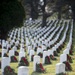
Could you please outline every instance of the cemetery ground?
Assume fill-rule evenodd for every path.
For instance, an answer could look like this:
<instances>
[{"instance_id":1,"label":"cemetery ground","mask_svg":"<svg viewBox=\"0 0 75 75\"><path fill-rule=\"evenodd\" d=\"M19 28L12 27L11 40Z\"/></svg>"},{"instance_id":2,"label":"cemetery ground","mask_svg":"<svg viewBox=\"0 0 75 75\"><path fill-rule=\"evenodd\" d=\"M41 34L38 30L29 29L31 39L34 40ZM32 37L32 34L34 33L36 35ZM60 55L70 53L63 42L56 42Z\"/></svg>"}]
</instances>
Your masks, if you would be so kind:
<instances>
[{"instance_id":1,"label":"cemetery ground","mask_svg":"<svg viewBox=\"0 0 75 75\"><path fill-rule=\"evenodd\" d=\"M58 59L54 61L52 60L51 59L52 64L47 65L43 65L46 70L46 72L45 73L41 73L33 72L33 62L29 62L29 67L28 65L29 71L29 75L55 75L55 72L56 64L60 62L60 54L62 54L64 49L65 49L67 44L69 40L68 36L69 37L70 36L68 35L67 34L65 45L64 43L64 48L62 48L61 52L59 54L56 58ZM69 55L72 57L73 61L73 63L71 63L72 69L72 71L66 71L67 75L75 75L75 25L74 23L73 36L73 55ZM18 70L18 62L14 63L10 63L10 66L14 69L17 74ZM30 57L28 56L26 52L27 59L28 58ZM1 68L0 70L0 75L1 75ZM41 59L41 64L42 62L42 57ZM18 60L18 56L16 56L17 58ZM63 33L61 36L62 38ZM18 50L17 50L18 52L20 51ZM1 48L0 50L1 52ZM1 57L0 59L1 61ZM69 34L69 31L68 33ZM36 53L35 52L35 54L36 54Z\"/></svg>"}]
</instances>

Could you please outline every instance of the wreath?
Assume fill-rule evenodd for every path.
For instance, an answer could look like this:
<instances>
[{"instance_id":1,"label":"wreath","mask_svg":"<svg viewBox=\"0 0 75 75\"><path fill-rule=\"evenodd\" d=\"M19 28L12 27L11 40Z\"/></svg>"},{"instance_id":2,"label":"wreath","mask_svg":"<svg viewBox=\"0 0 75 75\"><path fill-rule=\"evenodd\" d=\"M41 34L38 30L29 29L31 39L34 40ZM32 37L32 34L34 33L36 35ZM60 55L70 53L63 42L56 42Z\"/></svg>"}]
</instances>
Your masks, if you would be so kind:
<instances>
[{"instance_id":1,"label":"wreath","mask_svg":"<svg viewBox=\"0 0 75 75\"><path fill-rule=\"evenodd\" d=\"M6 54L5 52L3 57L8 57L7 52Z\"/></svg>"},{"instance_id":2,"label":"wreath","mask_svg":"<svg viewBox=\"0 0 75 75\"><path fill-rule=\"evenodd\" d=\"M2 48L2 45L0 43L0 48Z\"/></svg>"},{"instance_id":3,"label":"wreath","mask_svg":"<svg viewBox=\"0 0 75 75\"><path fill-rule=\"evenodd\" d=\"M18 48L16 49L20 49L20 45L16 46Z\"/></svg>"},{"instance_id":4,"label":"wreath","mask_svg":"<svg viewBox=\"0 0 75 75\"><path fill-rule=\"evenodd\" d=\"M62 63L66 64L65 65L65 70L68 71L72 71L72 68L69 62L67 61L66 61Z\"/></svg>"},{"instance_id":5,"label":"wreath","mask_svg":"<svg viewBox=\"0 0 75 75\"><path fill-rule=\"evenodd\" d=\"M47 56L45 58L45 64L51 64L50 58L51 57Z\"/></svg>"},{"instance_id":6,"label":"wreath","mask_svg":"<svg viewBox=\"0 0 75 75\"><path fill-rule=\"evenodd\" d=\"M14 72L14 68L13 70L10 66L6 66L4 69L4 75L18 75Z\"/></svg>"},{"instance_id":7,"label":"wreath","mask_svg":"<svg viewBox=\"0 0 75 75\"><path fill-rule=\"evenodd\" d=\"M39 72L44 73L45 71L45 70L42 64L41 63L37 64L36 62L36 72Z\"/></svg>"},{"instance_id":8,"label":"wreath","mask_svg":"<svg viewBox=\"0 0 75 75\"><path fill-rule=\"evenodd\" d=\"M43 55L40 51L38 54L42 59Z\"/></svg>"},{"instance_id":9,"label":"wreath","mask_svg":"<svg viewBox=\"0 0 75 75\"><path fill-rule=\"evenodd\" d=\"M1 68L1 60L0 62L0 70Z\"/></svg>"},{"instance_id":10,"label":"wreath","mask_svg":"<svg viewBox=\"0 0 75 75\"><path fill-rule=\"evenodd\" d=\"M8 52L12 49L10 47L9 46L7 53Z\"/></svg>"},{"instance_id":11,"label":"wreath","mask_svg":"<svg viewBox=\"0 0 75 75\"><path fill-rule=\"evenodd\" d=\"M16 50L15 52L15 56L18 56L19 54Z\"/></svg>"},{"instance_id":12,"label":"wreath","mask_svg":"<svg viewBox=\"0 0 75 75\"><path fill-rule=\"evenodd\" d=\"M58 55L57 51L54 51L53 54L54 56L58 56Z\"/></svg>"},{"instance_id":13,"label":"wreath","mask_svg":"<svg viewBox=\"0 0 75 75\"><path fill-rule=\"evenodd\" d=\"M31 56L31 61L33 61L33 59L34 55Z\"/></svg>"},{"instance_id":14,"label":"wreath","mask_svg":"<svg viewBox=\"0 0 75 75\"><path fill-rule=\"evenodd\" d=\"M0 56L1 58L2 54L0 51Z\"/></svg>"},{"instance_id":15,"label":"wreath","mask_svg":"<svg viewBox=\"0 0 75 75\"><path fill-rule=\"evenodd\" d=\"M60 53L60 49L58 48L56 49L57 53Z\"/></svg>"},{"instance_id":16,"label":"wreath","mask_svg":"<svg viewBox=\"0 0 75 75\"><path fill-rule=\"evenodd\" d=\"M19 63L19 66L29 66L29 63L26 57L22 57Z\"/></svg>"},{"instance_id":17,"label":"wreath","mask_svg":"<svg viewBox=\"0 0 75 75\"><path fill-rule=\"evenodd\" d=\"M68 62L73 63L71 56L70 57L67 53L67 61L70 61Z\"/></svg>"},{"instance_id":18,"label":"wreath","mask_svg":"<svg viewBox=\"0 0 75 75\"><path fill-rule=\"evenodd\" d=\"M60 45L59 47L60 51L62 49L62 45Z\"/></svg>"},{"instance_id":19,"label":"wreath","mask_svg":"<svg viewBox=\"0 0 75 75\"><path fill-rule=\"evenodd\" d=\"M37 47L35 47L34 51L36 52L37 51Z\"/></svg>"},{"instance_id":20,"label":"wreath","mask_svg":"<svg viewBox=\"0 0 75 75\"><path fill-rule=\"evenodd\" d=\"M17 58L15 56L11 56L11 62L18 62Z\"/></svg>"},{"instance_id":21,"label":"wreath","mask_svg":"<svg viewBox=\"0 0 75 75\"><path fill-rule=\"evenodd\" d=\"M53 60L58 60L53 56L55 55L50 55L50 58Z\"/></svg>"},{"instance_id":22,"label":"wreath","mask_svg":"<svg viewBox=\"0 0 75 75\"><path fill-rule=\"evenodd\" d=\"M73 55L73 51L71 49L70 51L70 55Z\"/></svg>"}]
</instances>

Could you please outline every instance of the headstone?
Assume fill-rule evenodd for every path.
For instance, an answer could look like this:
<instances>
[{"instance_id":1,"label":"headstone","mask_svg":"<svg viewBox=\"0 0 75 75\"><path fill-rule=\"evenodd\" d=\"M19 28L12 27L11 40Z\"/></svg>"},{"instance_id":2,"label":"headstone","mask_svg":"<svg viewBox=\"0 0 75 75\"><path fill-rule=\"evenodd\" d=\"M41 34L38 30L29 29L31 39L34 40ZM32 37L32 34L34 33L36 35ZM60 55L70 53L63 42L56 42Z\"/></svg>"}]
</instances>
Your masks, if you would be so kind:
<instances>
[{"instance_id":1,"label":"headstone","mask_svg":"<svg viewBox=\"0 0 75 75\"><path fill-rule=\"evenodd\" d=\"M35 55L33 59L34 60L33 63L33 70L36 71L36 63L40 63L40 56Z\"/></svg>"},{"instance_id":2,"label":"headstone","mask_svg":"<svg viewBox=\"0 0 75 75\"><path fill-rule=\"evenodd\" d=\"M43 54L43 65L45 62L45 57L48 56L48 51L44 51Z\"/></svg>"},{"instance_id":3,"label":"headstone","mask_svg":"<svg viewBox=\"0 0 75 75\"><path fill-rule=\"evenodd\" d=\"M25 57L25 52L21 52L23 51L19 52L19 62L21 59L21 57Z\"/></svg>"},{"instance_id":4,"label":"headstone","mask_svg":"<svg viewBox=\"0 0 75 75\"><path fill-rule=\"evenodd\" d=\"M2 42L2 48L3 50L5 46L6 48L6 42Z\"/></svg>"},{"instance_id":5,"label":"headstone","mask_svg":"<svg viewBox=\"0 0 75 75\"><path fill-rule=\"evenodd\" d=\"M24 48L20 48L20 52L24 52Z\"/></svg>"},{"instance_id":6,"label":"headstone","mask_svg":"<svg viewBox=\"0 0 75 75\"><path fill-rule=\"evenodd\" d=\"M15 42L15 46L18 46L19 45L19 41L18 40Z\"/></svg>"},{"instance_id":7,"label":"headstone","mask_svg":"<svg viewBox=\"0 0 75 75\"><path fill-rule=\"evenodd\" d=\"M37 54L41 52L42 53L43 52L41 47L38 47L37 50Z\"/></svg>"},{"instance_id":8,"label":"headstone","mask_svg":"<svg viewBox=\"0 0 75 75\"><path fill-rule=\"evenodd\" d=\"M6 52L7 54L7 49L2 49L2 58Z\"/></svg>"},{"instance_id":9,"label":"headstone","mask_svg":"<svg viewBox=\"0 0 75 75\"><path fill-rule=\"evenodd\" d=\"M9 53L9 59L11 63L11 56L14 56L14 50L10 50Z\"/></svg>"},{"instance_id":10,"label":"headstone","mask_svg":"<svg viewBox=\"0 0 75 75\"><path fill-rule=\"evenodd\" d=\"M22 42L21 44L21 48L24 48L24 44Z\"/></svg>"},{"instance_id":11,"label":"headstone","mask_svg":"<svg viewBox=\"0 0 75 75\"><path fill-rule=\"evenodd\" d=\"M60 57L60 63L67 61L67 55L65 54L61 54Z\"/></svg>"},{"instance_id":12,"label":"headstone","mask_svg":"<svg viewBox=\"0 0 75 75\"><path fill-rule=\"evenodd\" d=\"M31 48L32 50L32 46L29 45L28 48L28 53L29 55Z\"/></svg>"},{"instance_id":13,"label":"headstone","mask_svg":"<svg viewBox=\"0 0 75 75\"><path fill-rule=\"evenodd\" d=\"M9 44L7 44L7 49L8 51L10 47L11 49L11 45Z\"/></svg>"},{"instance_id":14,"label":"headstone","mask_svg":"<svg viewBox=\"0 0 75 75\"><path fill-rule=\"evenodd\" d=\"M46 46L44 45L42 45L42 50L46 50Z\"/></svg>"},{"instance_id":15,"label":"headstone","mask_svg":"<svg viewBox=\"0 0 75 75\"><path fill-rule=\"evenodd\" d=\"M24 66L20 66L18 69L18 75L29 75L29 71L28 67Z\"/></svg>"},{"instance_id":16,"label":"headstone","mask_svg":"<svg viewBox=\"0 0 75 75\"><path fill-rule=\"evenodd\" d=\"M5 45L6 47L6 41L4 40L2 40L2 49Z\"/></svg>"},{"instance_id":17,"label":"headstone","mask_svg":"<svg viewBox=\"0 0 75 75\"><path fill-rule=\"evenodd\" d=\"M4 57L3 56L2 60L1 64L2 62L1 68L3 74L4 70L5 67L10 65L9 57Z\"/></svg>"},{"instance_id":18,"label":"headstone","mask_svg":"<svg viewBox=\"0 0 75 75\"><path fill-rule=\"evenodd\" d=\"M13 48L14 51L17 51L17 47L15 45Z\"/></svg>"},{"instance_id":19,"label":"headstone","mask_svg":"<svg viewBox=\"0 0 75 75\"><path fill-rule=\"evenodd\" d=\"M69 54L69 50L67 49L66 48L63 52L63 54Z\"/></svg>"},{"instance_id":20,"label":"headstone","mask_svg":"<svg viewBox=\"0 0 75 75\"><path fill-rule=\"evenodd\" d=\"M30 50L30 62L31 60L31 56L34 55L34 50Z\"/></svg>"},{"instance_id":21,"label":"headstone","mask_svg":"<svg viewBox=\"0 0 75 75\"><path fill-rule=\"evenodd\" d=\"M48 56L53 55L53 51L52 50L48 50Z\"/></svg>"},{"instance_id":22,"label":"headstone","mask_svg":"<svg viewBox=\"0 0 75 75\"><path fill-rule=\"evenodd\" d=\"M65 73L65 64L61 63L57 63L59 64L56 64L56 74L63 73Z\"/></svg>"}]
</instances>

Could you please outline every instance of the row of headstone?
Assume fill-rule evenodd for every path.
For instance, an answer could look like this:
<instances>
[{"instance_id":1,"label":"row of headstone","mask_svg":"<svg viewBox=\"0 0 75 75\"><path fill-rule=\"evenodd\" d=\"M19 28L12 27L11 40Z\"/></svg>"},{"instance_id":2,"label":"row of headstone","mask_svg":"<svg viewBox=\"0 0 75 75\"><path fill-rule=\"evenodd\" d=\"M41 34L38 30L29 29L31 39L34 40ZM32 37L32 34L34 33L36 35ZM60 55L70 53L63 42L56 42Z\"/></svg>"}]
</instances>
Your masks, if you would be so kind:
<instances>
[{"instance_id":1,"label":"row of headstone","mask_svg":"<svg viewBox=\"0 0 75 75\"><path fill-rule=\"evenodd\" d=\"M6 66L10 66L10 61L8 57L3 57L1 63L2 63L1 67L2 73L2 75L4 75L4 70ZM20 66L18 69L18 75L29 75L29 71L28 67L24 66Z\"/></svg>"},{"instance_id":2,"label":"row of headstone","mask_svg":"<svg viewBox=\"0 0 75 75\"><path fill-rule=\"evenodd\" d=\"M70 38L69 38L69 42L68 42L66 49L63 51L63 54L60 55L60 63L58 63L56 64L56 74L59 74L62 73L65 74L66 71L65 71L65 67L66 65L63 62L67 61L67 54L69 54L69 50L70 50L72 43L73 22L71 22L72 25L71 25L71 30L70 30ZM68 27L67 27L66 32L68 30ZM65 34L64 34L65 35ZM66 37L66 36L65 37Z\"/></svg>"},{"instance_id":3,"label":"row of headstone","mask_svg":"<svg viewBox=\"0 0 75 75\"><path fill-rule=\"evenodd\" d=\"M43 43L44 44L45 42ZM39 53L37 52L37 53ZM39 41L38 41L39 42ZM46 42L47 42L47 41ZM40 44L41 45L41 44ZM42 45L43 46L43 45ZM43 47L42 47L43 48Z\"/></svg>"},{"instance_id":4,"label":"row of headstone","mask_svg":"<svg viewBox=\"0 0 75 75\"><path fill-rule=\"evenodd\" d=\"M42 53L43 52L43 65L45 62L45 57L48 56L53 55L53 51L55 51L57 46L58 45L59 46L61 46L57 44L54 49L54 46L52 50L44 51L44 53L41 48L40 46L37 50L37 55L40 51ZM62 44L64 42L63 40ZM66 33L65 32L65 34L66 34Z\"/></svg>"},{"instance_id":5,"label":"row of headstone","mask_svg":"<svg viewBox=\"0 0 75 75\"><path fill-rule=\"evenodd\" d=\"M69 41L66 48L63 52L63 54L61 54L60 58L60 62L64 62L67 61L67 54L71 53L70 52L71 47L72 43L72 36L73 24L71 27L70 34L71 38L70 36Z\"/></svg>"}]
</instances>

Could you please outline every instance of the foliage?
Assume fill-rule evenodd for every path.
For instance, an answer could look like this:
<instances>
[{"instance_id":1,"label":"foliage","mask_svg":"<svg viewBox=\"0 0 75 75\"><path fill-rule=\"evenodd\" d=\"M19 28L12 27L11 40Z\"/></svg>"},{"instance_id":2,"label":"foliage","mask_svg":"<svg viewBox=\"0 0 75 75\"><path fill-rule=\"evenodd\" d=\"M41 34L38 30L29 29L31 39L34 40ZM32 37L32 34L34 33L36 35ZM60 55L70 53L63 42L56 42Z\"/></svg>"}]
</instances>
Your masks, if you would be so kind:
<instances>
[{"instance_id":1,"label":"foliage","mask_svg":"<svg viewBox=\"0 0 75 75\"><path fill-rule=\"evenodd\" d=\"M15 56L18 56L19 54L16 50L15 52Z\"/></svg>"},{"instance_id":2,"label":"foliage","mask_svg":"<svg viewBox=\"0 0 75 75\"><path fill-rule=\"evenodd\" d=\"M40 51L38 54L42 59L43 55Z\"/></svg>"},{"instance_id":3,"label":"foliage","mask_svg":"<svg viewBox=\"0 0 75 75\"><path fill-rule=\"evenodd\" d=\"M72 68L69 62L68 61L64 61L66 62L62 62L66 65L65 66L66 71L72 71Z\"/></svg>"},{"instance_id":4,"label":"foliage","mask_svg":"<svg viewBox=\"0 0 75 75\"><path fill-rule=\"evenodd\" d=\"M36 72L40 72L44 73L45 71L45 70L42 64L40 63L38 64L36 64Z\"/></svg>"},{"instance_id":5,"label":"foliage","mask_svg":"<svg viewBox=\"0 0 75 75\"><path fill-rule=\"evenodd\" d=\"M47 56L45 58L45 64L51 64L50 58L51 57Z\"/></svg>"},{"instance_id":6,"label":"foliage","mask_svg":"<svg viewBox=\"0 0 75 75\"><path fill-rule=\"evenodd\" d=\"M53 60L58 60L52 55L50 55L50 58Z\"/></svg>"},{"instance_id":7,"label":"foliage","mask_svg":"<svg viewBox=\"0 0 75 75\"><path fill-rule=\"evenodd\" d=\"M31 56L31 61L33 61L33 59L34 55Z\"/></svg>"},{"instance_id":8,"label":"foliage","mask_svg":"<svg viewBox=\"0 0 75 75\"><path fill-rule=\"evenodd\" d=\"M70 51L70 55L73 55L73 51L71 49Z\"/></svg>"},{"instance_id":9,"label":"foliage","mask_svg":"<svg viewBox=\"0 0 75 75\"><path fill-rule=\"evenodd\" d=\"M22 57L19 63L19 66L29 66L29 63L27 59L28 58Z\"/></svg>"},{"instance_id":10,"label":"foliage","mask_svg":"<svg viewBox=\"0 0 75 75\"><path fill-rule=\"evenodd\" d=\"M1 68L1 60L0 62L0 70Z\"/></svg>"},{"instance_id":11,"label":"foliage","mask_svg":"<svg viewBox=\"0 0 75 75\"><path fill-rule=\"evenodd\" d=\"M58 56L57 51L55 51L53 52L54 56Z\"/></svg>"},{"instance_id":12,"label":"foliage","mask_svg":"<svg viewBox=\"0 0 75 75\"><path fill-rule=\"evenodd\" d=\"M0 43L0 48L2 48L2 45Z\"/></svg>"},{"instance_id":13,"label":"foliage","mask_svg":"<svg viewBox=\"0 0 75 75\"><path fill-rule=\"evenodd\" d=\"M1 58L2 54L0 51L0 56Z\"/></svg>"},{"instance_id":14,"label":"foliage","mask_svg":"<svg viewBox=\"0 0 75 75\"><path fill-rule=\"evenodd\" d=\"M3 57L8 57L8 56L5 52Z\"/></svg>"},{"instance_id":15,"label":"foliage","mask_svg":"<svg viewBox=\"0 0 75 75\"><path fill-rule=\"evenodd\" d=\"M37 51L37 47L35 47L34 51L36 52Z\"/></svg>"},{"instance_id":16,"label":"foliage","mask_svg":"<svg viewBox=\"0 0 75 75\"><path fill-rule=\"evenodd\" d=\"M19 0L2 0L0 3L0 9L1 7L0 14L0 37L1 39L5 39L7 36L6 35L10 29L11 30L13 27L18 27L22 25L23 25L23 20L25 16L25 13L23 8L20 2L17 1Z\"/></svg>"},{"instance_id":17,"label":"foliage","mask_svg":"<svg viewBox=\"0 0 75 75\"><path fill-rule=\"evenodd\" d=\"M11 62L18 62L17 58L15 56L11 56Z\"/></svg>"},{"instance_id":18,"label":"foliage","mask_svg":"<svg viewBox=\"0 0 75 75\"><path fill-rule=\"evenodd\" d=\"M71 56L70 57L67 53L67 61L70 61L68 62L73 63Z\"/></svg>"},{"instance_id":19,"label":"foliage","mask_svg":"<svg viewBox=\"0 0 75 75\"><path fill-rule=\"evenodd\" d=\"M58 54L59 52L60 54L60 49L59 48L56 49Z\"/></svg>"},{"instance_id":20,"label":"foliage","mask_svg":"<svg viewBox=\"0 0 75 75\"><path fill-rule=\"evenodd\" d=\"M14 68L13 70L10 66L6 66L4 69L4 75L18 75L14 72Z\"/></svg>"}]
</instances>

